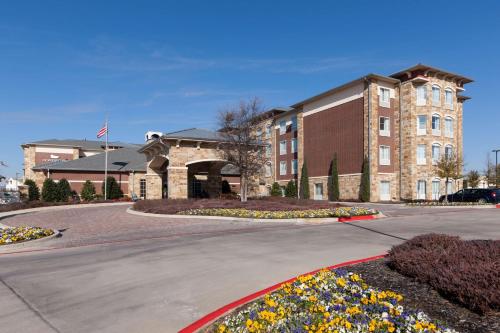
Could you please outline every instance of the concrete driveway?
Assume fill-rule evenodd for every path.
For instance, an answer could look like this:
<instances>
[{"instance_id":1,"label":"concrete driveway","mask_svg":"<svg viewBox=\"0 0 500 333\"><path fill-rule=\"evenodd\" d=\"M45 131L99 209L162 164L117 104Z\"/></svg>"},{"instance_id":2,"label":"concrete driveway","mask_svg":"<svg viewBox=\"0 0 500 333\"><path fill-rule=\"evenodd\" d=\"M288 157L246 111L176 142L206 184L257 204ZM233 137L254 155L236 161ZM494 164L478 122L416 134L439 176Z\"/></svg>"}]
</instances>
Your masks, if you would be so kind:
<instances>
[{"instance_id":1,"label":"concrete driveway","mask_svg":"<svg viewBox=\"0 0 500 333\"><path fill-rule=\"evenodd\" d=\"M44 251L0 255L0 332L174 332L209 312L238 298L301 273L340 262L384 253L392 246L416 235L431 232L454 234L470 239L479 238L500 239L500 209L450 208L408 208L396 205L376 205L377 209L384 211L389 217L385 219L342 224L307 225L229 222L190 220L185 221L143 217L127 214L124 207L107 207L34 213L7 218L0 221L6 225L33 224L66 229L63 237L44 242L30 249Z\"/></svg>"}]
</instances>

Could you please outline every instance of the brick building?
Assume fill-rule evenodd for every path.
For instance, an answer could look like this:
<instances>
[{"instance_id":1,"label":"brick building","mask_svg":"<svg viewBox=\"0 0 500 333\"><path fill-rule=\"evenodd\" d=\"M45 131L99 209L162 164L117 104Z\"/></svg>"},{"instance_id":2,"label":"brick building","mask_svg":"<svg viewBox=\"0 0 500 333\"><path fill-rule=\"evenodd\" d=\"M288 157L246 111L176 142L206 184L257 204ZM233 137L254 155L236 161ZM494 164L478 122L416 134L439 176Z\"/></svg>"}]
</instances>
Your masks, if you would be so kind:
<instances>
[{"instance_id":1,"label":"brick building","mask_svg":"<svg viewBox=\"0 0 500 333\"><path fill-rule=\"evenodd\" d=\"M470 98L463 95L464 85L473 81L466 77L425 65L419 64L389 76L370 74L296 103L290 107L272 109L262 114L256 127L256 133L265 145L266 162L260 175L256 175L249 192L255 196L268 195L273 181L285 186L288 180L299 180L303 163L307 162L311 197L319 200L328 198L328 179L333 155L337 153L341 200L358 199L364 157L369 160L371 201L396 201L408 199L436 199L442 194L456 190L462 184L458 179L448 183L436 177L433 166L443 153L463 157L463 102ZM134 193L147 198L169 197L174 198L196 197L203 192L213 197L219 195L221 180L226 179L236 191L239 185L238 172L223 159L219 147L222 139L217 132L200 129L188 129L165 134L154 133L145 145L111 144L113 151L109 153L111 172L123 184L125 193ZM103 165L102 142L45 140L23 145L25 160L25 177L35 179L39 184L47 175L59 179L66 175L75 190L84 179L102 182Z\"/></svg>"}]
</instances>

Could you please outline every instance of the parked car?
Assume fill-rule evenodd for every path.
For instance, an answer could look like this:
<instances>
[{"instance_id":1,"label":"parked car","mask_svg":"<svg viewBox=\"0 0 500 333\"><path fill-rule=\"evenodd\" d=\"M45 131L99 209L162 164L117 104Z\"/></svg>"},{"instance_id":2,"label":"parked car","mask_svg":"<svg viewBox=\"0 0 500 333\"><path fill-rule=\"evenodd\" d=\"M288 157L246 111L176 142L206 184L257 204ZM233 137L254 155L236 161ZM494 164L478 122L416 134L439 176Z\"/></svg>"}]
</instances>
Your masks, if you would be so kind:
<instances>
[{"instance_id":1,"label":"parked car","mask_svg":"<svg viewBox=\"0 0 500 333\"><path fill-rule=\"evenodd\" d=\"M446 195L448 202L467 202L490 203L500 203L500 189L463 189L452 194ZM440 197L439 202L443 202L445 199L444 195Z\"/></svg>"},{"instance_id":2,"label":"parked car","mask_svg":"<svg viewBox=\"0 0 500 333\"><path fill-rule=\"evenodd\" d=\"M18 192L0 192L0 204L5 204L16 203L21 201L19 196Z\"/></svg>"}]
</instances>

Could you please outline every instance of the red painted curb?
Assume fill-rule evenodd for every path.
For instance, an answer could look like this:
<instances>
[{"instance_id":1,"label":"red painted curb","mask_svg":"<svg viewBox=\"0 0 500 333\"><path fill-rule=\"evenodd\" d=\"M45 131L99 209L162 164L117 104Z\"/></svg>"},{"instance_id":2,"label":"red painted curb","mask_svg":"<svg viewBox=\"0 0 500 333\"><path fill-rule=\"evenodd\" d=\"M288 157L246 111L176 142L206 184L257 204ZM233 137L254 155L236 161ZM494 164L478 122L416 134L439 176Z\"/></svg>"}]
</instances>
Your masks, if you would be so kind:
<instances>
[{"instance_id":1,"label":"red painted curb","mask_svg":"<svg viewBox=\"0 0 500 333\"><path fill-rule=\"evenodd\" d=\"M500 208L500 204L498 204L497 203L496 208Z\"/></svg>"},{"instance_id":2,"label":"red painted curb","mask_svg":"<svg viewBox=\"0 0 500 333\"><path fill-rule=\"evenodd\" d=\"M285 283L296 281L297 277L292 278L246 296L240 299L226 305L208 314L186 327L180 330L179 333L192 333L208 324L226 313L259 297L276 290ZM370 261L380 259L387 255L386 254L379 255L361 259L349 261L327 267L322 269L333 269L351 265ZM321 268L307 273L301 275L314 274L321 270Z\"/></svg>"},{"instance_id":3,"label":"red painted curb","mask_svg":"<svg viewBox=\"0 0 500 333\"><path fill-rule=\"evenodd\" d=\"M362 220L370 220L375 219L375 215L365 215L363 216L358 216L344 217L340 217L338 218L338 222L346 222Z\"/></svg>"}]
</instances>

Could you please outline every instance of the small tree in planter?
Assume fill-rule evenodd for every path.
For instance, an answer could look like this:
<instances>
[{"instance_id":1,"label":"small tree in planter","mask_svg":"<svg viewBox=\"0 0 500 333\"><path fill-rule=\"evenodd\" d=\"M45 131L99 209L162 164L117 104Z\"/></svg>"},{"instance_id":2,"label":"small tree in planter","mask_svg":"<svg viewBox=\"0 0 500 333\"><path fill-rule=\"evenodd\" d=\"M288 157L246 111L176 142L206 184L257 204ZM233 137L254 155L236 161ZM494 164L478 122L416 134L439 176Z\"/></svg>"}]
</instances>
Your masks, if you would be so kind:
<instances>
[{"instance_id":1,"label":"small tree in planter","mask_svg":"<svg viewBox=\"0 0 500 333\"><path fill-rule=\"evenodd\" d=\"M480 173L476 170L470 170L467 176L467 185L471 187L472 188L476 188L479 186L480 180Z\"/></svg>"},{"instance_id":2,"label":"small tree in planter","mask_svg":"<svg viewBox=\"0 0 500 333\"><path fill-rule=\"evenodd\" d=\"M287 184L286 188L285 189L285 196L291 198L296 198L297 196L297 188L296 184L294 180L290 180Z\"/></svg>"},{"instance_id":3,"label":"small tree in planter","mask_svg":"<svg viewBox=\"0 0 500 333\"><path fill-rule=\"evenodd\" d=\"M310 199L309 180L307 166L305 159L304 161L301 172L300 185L300 190L299 195L301 199Z\"/></svg>"},{"instance_id":4,"label":"small tree in planter","mask_svg":"<svg viewBox=\"0 0 500 333\"><path fill-rule=\"evenodd\" d=\"M42 200L48 202L54 202L58 201L60 196L59 194L59 190L57 184L51 179L49 178L45 179L45 180L43 184L42 191Z\"/></svg>"},{"instance_id":5,"label":"small tree in planter","mask_svg":"<svg viewBox=\"0 0 500 333\"><path fill-rule=\"evenodd\" d=\"M271 191L271 196L282 196L282 193L281 188L277 182L275 182L272 184Z\"/></svg>"},{"instance_id":6,"label":"small tree in planter","mask_svg":"<svg viewBox=\"0 0 500 333\"><path fill-rule=\"evenodd\" d=\"M365 156L363 162L361 179L360 190L360 200L364 202L369 202L370 200L370 175L369 162L367 157Z\"/></svg>"},{"instance_id":7,"label":"small tree in planter","mask_svg":"<svg viewBox=\"0 0 500 333\"><path fill-rule=\"evenodd\" d=\"M340 196L339 189L339 179L338 174L337 157L337 153L335 153L331 164L331 176L329 180L329 200L332 201L338 201Z\"/></svg>"},{"instance_id":8,"label":"small tree in planter","mask_svg":"<svg viewBox=\"0 0 500 333\"><path fill-rule=\"evenodd\" d=\"M24 184L28 186L28 199L29 201L33 201L40 200L40 192L38 187L34 181L30 179L26 179L24 183Z\"/></svg>"},{"instance_id":9,"label":"small tree in planter","mask_svg":"<svg viewBox=\"0 0 500 333\"><path fill-rule=\"evenodd\" d=\"M96 193L95 191L95 187L91 181L87 179L83 185L82 190L80 194L83 200L88 201L90 201L94 199Z\"/></svg>"},{"instance_id":10,"label":"small tree in planter","mask_svg":"<svg viewBox=\"0 0 500 333\"><path fill-rule=\"evenodd\" d=\"M462 176L462 172L461 174L463 164L462 163L462 159L452 152L448 154L445 154L439 159L434 167L434 171L437 176L446 180L445 185L449 183L450 179L460 179ZM447 192L444 197L444 201L448 202Z\"/></svg>"},{"instance_id":11,"label":"small tree in planter","mask_svg":"<svg viewBox=\"0 0 500 333\"><path fill-rule=\"evenodd\" d=\"M108 198L103 198L106 199L117 199L122 197L123 193L119 185L116 180L113 176L108 176L106 181L107 187L107 194ZM104 188L104 182L102 185L102 193L105 193Z\"/></svg>"},{"instance_id":12,"label":"small tree in planter","mask_svg":"<svg viewBox=\"0 0 500 333\"><path fill-rule=\"evenodd\" d=\"M72 194L71 188L69 182L64 178L63 177L57 184L58 190L58 194L59 196L58 201L67 202L69 198Z\"/></svg>"}]
</instances>

